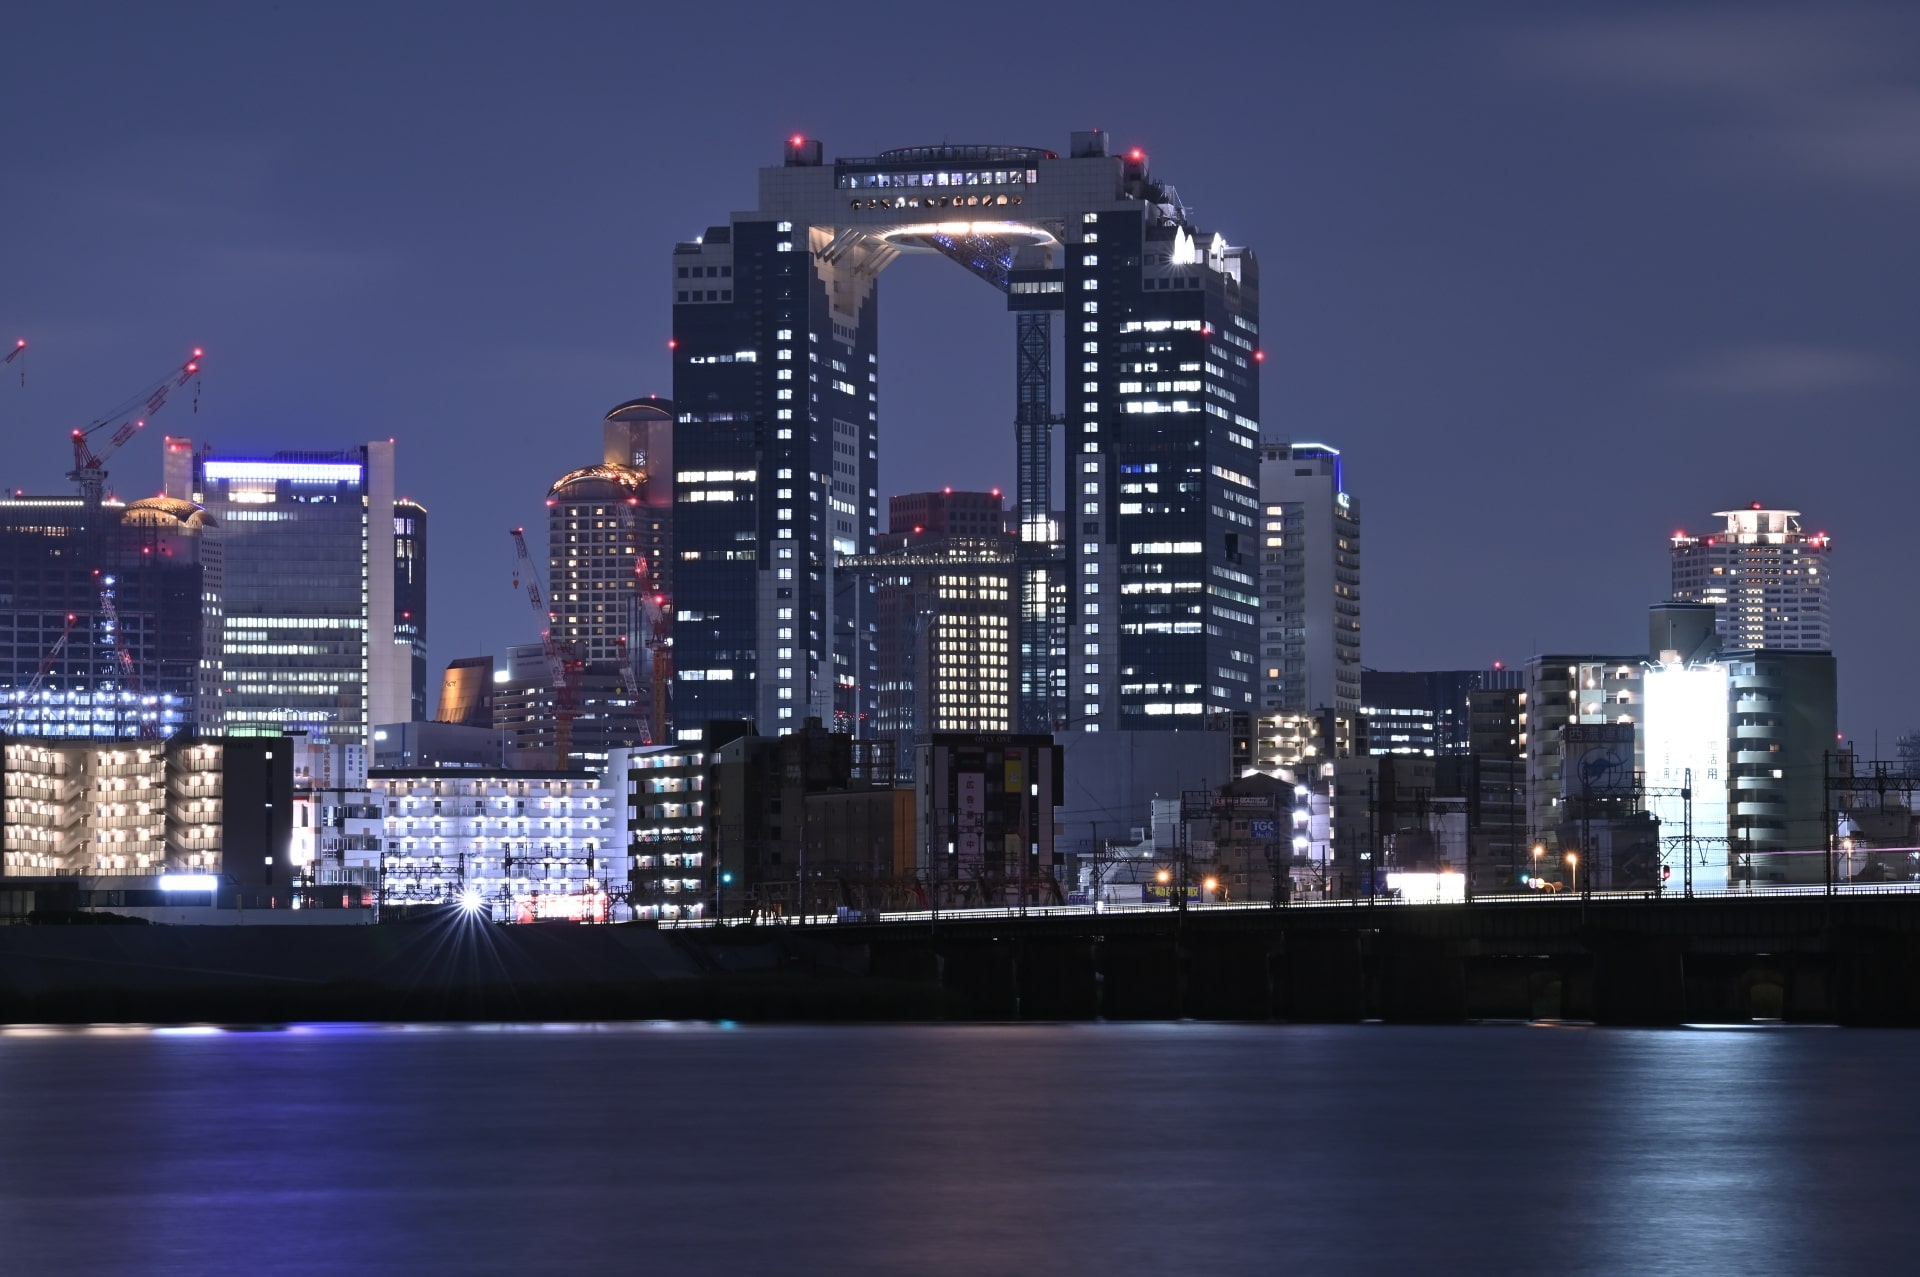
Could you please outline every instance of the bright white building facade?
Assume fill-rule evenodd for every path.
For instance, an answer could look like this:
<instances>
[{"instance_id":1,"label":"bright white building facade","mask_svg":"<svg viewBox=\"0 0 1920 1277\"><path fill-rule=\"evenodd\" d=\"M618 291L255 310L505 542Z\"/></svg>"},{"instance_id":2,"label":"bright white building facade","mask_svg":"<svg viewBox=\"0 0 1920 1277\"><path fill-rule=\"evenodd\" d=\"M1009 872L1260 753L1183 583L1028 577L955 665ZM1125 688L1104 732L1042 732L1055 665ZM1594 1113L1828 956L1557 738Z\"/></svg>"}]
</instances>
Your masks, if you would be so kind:
<instances>
[{"instance_id":1,"label":"bright white building facade","mask_svg":"<svg viewBox=\"0 0 1920 1277\"><path fill-rule=\"evenodd\" d=\"M1262 512L1260 591L1259 707L1263 713L1302 713L1330 707L1350 716L1361 706L1360 514L1357 500L1345 490L1339 450L1319 443L1263 443L1259 477Z\"/></svg>"},{"instance_id":2,"label":"bright white building facade","mask_svg":"<svg viewBox=\"0 0 1920 1277\"><path fill-rule=\"evenodd\" d=\"M624 918L630 873L624 825L625 794L610 791L596 773L462 769L395 769L371 771L367 782L383 821L382 847L359 862L378 871L382 906L460 904L501 921L571 920L596 922Z\"/></svg>"}]
</instances>

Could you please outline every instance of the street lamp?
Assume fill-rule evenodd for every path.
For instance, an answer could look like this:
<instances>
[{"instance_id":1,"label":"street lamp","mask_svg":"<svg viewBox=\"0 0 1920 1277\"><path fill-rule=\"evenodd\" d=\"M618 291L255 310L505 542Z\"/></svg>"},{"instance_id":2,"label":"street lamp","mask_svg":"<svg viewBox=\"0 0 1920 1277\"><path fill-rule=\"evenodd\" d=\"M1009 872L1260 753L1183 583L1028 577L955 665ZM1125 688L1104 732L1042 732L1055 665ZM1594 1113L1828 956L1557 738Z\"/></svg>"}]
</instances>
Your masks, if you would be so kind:
<instances>
[{"instance_id":1,"label":"street lamp","mask_svg":"<svg viewBox=\"0 0 1920 1277\"><path fill-rule=\"evenodd\" d=\"M1571 890L1578 891L1578 857L1577 853L1569 851L1565 858L1571 874Z\"/></svg>"},{"instance_id":2,"label":"street lamp","mask_svg":"<svg viewBox=\"0 0 1920 1277\"><path fill-rule=\"evenodd\" d=\"M1535 843L1531 850L1533 861L1533 885L1538 886L1541 876L1541 862L1546 850L1543 844Z\"/></svg>"},{"instance_id":3,"label":"street lamp","mask_svg":"<svg viewBox=\"0 0 1920 1277\"><path fill-rule=\"evenodd\" d=\"M1218 887L1218 879L1209 875L1203 882L1203 888L1209 897L1213 896L1217 891Z\"/></svg>"}]
</instances>

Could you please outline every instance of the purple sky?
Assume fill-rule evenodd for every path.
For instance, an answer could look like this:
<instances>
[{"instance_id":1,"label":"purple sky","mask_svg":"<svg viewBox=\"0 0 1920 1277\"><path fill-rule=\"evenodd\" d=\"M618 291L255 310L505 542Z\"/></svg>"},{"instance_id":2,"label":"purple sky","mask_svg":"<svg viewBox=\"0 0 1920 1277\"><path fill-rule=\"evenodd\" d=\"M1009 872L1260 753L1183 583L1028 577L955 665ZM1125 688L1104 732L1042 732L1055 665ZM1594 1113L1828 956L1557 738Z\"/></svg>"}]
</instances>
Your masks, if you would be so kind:
<instances>
[{"instance_id":1,"label":"purple sky","mask_svg":"<svg viewBox=\"0 0 1920 1277\"><path fill-rule=\"evenodd\" d=\"M16 6L0 29L0 333L30 340L27 387L0 379L1 484L61 490L67 433L203 344L209 354L200 412L176 400L111 469L123 496L156 489L160 433L189 433L234 450L398 438L402 489L431 508L433 663L531 638L505 529L539 522L546 481L597 456L599 415L624 397L666 392L670 246L753 202L754 176L793 131L824 138L829 156L946 140L1065 146L1070 130L1096 126L1145 149L1201 220L1262 258L1266 430L1340 445L1365 516L1366 663L1381 668L1470 666L1550 648L1636 649L1666 581L1665 535L1749 500L1794 506L1834 538L1843 726L1866 750L1920 724L1909 637L1920 627L1910 496L1920 448L1912 413L1920 322L1920 15L1906 5L1267 4L1210 23L1207 7L997 5L956 8L631 5ZM906 260L883 281L883 493L943 485L1012 487L1012 326L997 294L941 261Z\"/></svg>"}]
</instances>

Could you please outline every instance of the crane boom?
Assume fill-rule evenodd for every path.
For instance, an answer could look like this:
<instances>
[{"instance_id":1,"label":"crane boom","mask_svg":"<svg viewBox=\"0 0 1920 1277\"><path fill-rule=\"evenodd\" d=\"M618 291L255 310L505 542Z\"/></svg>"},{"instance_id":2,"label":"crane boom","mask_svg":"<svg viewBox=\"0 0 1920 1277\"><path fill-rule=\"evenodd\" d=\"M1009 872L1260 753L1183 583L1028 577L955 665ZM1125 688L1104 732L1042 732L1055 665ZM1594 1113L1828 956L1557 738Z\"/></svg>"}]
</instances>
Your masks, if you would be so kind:
<instances>
[{"instance_id":1,"label":"crane boom","mask_svg":"<svg viewBox=\"0 0 1920 1277\"><path fill-rule=\"evenodd\" d=\"M196 348L185 363L120 404L88 426L72 430L74 468L67 477L76 483L89 504L98 504L104 492L106 476L105 461L146 424L146 420L161 409L172 391L182 386L199 374L203 351ZM109 426L112 430L104 445L96 452L88 440Z\"/></svg>"},{"instance_id":2,"label":"crane boom","mask_svg":"<svg viewBox=\"0 0 1920 1277\"><path fill-rule=\"evenodd\" d=\"M114 653L121 670L123 685L135 698L136 735L141 738L156 738L160 735L158 713L152 719L140 713L139 702L141 691L137 668L130 649L120 640L119 623L115 601L116 579L110 575L102 575L99 593L100 609L103 622L103 641Z\"/></svg>"},{"instance_id":3,"label":"crane boom","mask_svg":"<svg viewBox=\"0 0 1920 1277\"><path fill-rule=\"evenodd\" d=\"M573 655L569 646L556 639L553 633L553 617L539 585L537 573L525 540L523 527L510 530L516 551L516 577L524 569L527 596L541 627L541 638L554 698L556 769L566 771L571 744L572 725L580 710L580 663Z\"/></svg>"},{"instance_id":4,"label":"crane boom","mask_svg":"<svg viewBox=\"0 0 1920 1277\"><path fill-rule=\"evenodd\" d=\"M16 735L25 708L53 668L67 645L78 619L76 614L68 613L62 633L43 658L34 677L24 691L19 694L14 704L11 719L11 729Z\"/></svg>"},{"instance_id":5,"label":"crane boom","mask_svg":"<svg viewBox=\"0 0 1920 1277\"><path fill-rule=\"evenodd\" d=\"M24 338L16 341L15 345L0 361L0 368L13 363L24 354L27 344ZM20 382L24 387L26 374L24 363L22 363L20 374Z\"/></svg>"}]
</instances>

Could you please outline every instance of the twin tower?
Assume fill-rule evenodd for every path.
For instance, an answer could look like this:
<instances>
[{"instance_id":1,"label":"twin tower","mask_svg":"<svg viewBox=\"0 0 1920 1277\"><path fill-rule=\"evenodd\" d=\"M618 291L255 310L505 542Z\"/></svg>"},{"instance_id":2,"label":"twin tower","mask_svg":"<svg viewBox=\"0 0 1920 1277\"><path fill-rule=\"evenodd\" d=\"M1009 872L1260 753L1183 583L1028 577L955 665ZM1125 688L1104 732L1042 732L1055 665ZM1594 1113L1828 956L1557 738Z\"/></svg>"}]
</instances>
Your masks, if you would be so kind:
<instances>
[{"instance_id":1,"label":"twin tower","mask_svg":"<svg viewBox=\"0 0 1920 1277\"><path fill-rule=\"evenodd\" d=\"M1151 176L1144 152L1111 153L1105 133L1074 133L1068 154L1022 146L940 144L825 161L819 140L789 138L784 164L760 171L758 206L675 248L672 261L675 512L675 722L683 736L716 719L750 719L777 733L815 717L856 730L875 715L877 674L875 585L843 564L874 552L880 531L879 457L882 413L877 298L880 273L902 253L942 255L1003 293L1015 318L1018 549L1017 724L1022 731L1198 728L1213 714L1255 710L1259 673L1259 306L1254 254L1196 226L1174 187Z\"/></svg>"}]
</instances>

